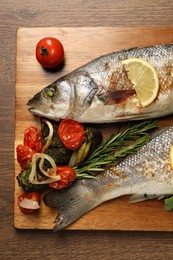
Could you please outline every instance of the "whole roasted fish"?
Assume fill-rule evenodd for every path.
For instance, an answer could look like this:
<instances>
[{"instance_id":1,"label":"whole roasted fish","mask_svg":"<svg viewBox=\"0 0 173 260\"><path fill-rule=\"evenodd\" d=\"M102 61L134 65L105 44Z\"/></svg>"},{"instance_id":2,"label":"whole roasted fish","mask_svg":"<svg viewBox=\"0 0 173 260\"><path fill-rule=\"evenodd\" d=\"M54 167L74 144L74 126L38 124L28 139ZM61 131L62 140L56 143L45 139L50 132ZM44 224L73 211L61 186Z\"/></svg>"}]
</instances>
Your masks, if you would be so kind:
<instances>
[{"instance_id":1,"label":"whole roasted fish","mask_svg":"<svg viewBox=\"0 0 173 260\"><path fill-rule=\"evenodd\" d=\"M114 52L100 57L77 69L54 82L35 95L33 98L28 101L29 109L34 114L58 121L59 120L69 117L81 122L91 122L98 123L113 122L140 119L155 118L171 114L173 111L173 44L165 45L142 48L136 48ZM157 70L159 81L159 92L157 98L149 105L145 107L142 107L137 97L135 90L126 70L121 61L123 60L136 57L148 61Z\"/></svg>"},{"instance_id":2,"label":"whole roasted fish","mask_svg":"<svg viewBox=\"0 0 173 260\"><path fill-rule=\"evenodd\" d=\"M89 211L106 201L125 195L133 194L130 199L130 201L135 202L161 197L173 194L173 171L170 166L169 155L170 148L173 143L173 125L163 130L149 141L146 145L142 146L135 154L127 156L123 161L107 170L102 174L98 175L97 179L87 179L76 182L69 189L62 191L51 191L44 196L44 201L47 206L58 209L59 213L56 220L55 230L59 230L64 228L72 223Z\"/></svg>"}]
</instances>

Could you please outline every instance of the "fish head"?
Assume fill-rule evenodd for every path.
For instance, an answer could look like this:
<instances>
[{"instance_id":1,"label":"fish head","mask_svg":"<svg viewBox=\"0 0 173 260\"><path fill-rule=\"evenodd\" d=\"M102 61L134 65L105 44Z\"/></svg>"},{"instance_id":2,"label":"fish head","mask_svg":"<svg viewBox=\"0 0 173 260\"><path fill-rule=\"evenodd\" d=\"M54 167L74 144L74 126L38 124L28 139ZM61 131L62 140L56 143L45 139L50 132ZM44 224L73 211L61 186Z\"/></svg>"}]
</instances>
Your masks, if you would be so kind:
<instances>
[{"instance_id":1,"label":"fish head","mask_svg":"<svg viewBox=\"0 0 173 260\"><path fill-rule=\"evenodd\" d=\"M29 100L27 104L30 108L29 109L30 112L41 117L44 117L58 121L61 119L66 118L70 114L71 108L71 100L72 90L70 86L67 81L56 81L43 89L43 90L37 93L33 98Z\"/></svg>"}]
</instances>

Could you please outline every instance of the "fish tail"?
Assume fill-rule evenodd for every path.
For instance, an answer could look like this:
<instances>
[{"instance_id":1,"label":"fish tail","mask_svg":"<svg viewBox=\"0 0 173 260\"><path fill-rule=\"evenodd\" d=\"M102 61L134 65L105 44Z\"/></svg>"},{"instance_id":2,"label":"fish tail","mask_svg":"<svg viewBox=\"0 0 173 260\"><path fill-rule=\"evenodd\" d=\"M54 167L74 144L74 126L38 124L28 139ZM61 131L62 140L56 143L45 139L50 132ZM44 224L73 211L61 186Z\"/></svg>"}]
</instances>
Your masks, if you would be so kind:
<instances>
[{"instance_id":1,"label":"fish tail","mask_svg":"<svg viewBox=\"0 0 173 260\"><path fill-rule=\"evenodd\" d=\"M98 202L96 206L96 203L97 199L93 196L92 191L88 189L86 185L78 185L78 182L74 184L70 188L62 191L51 191L46 194L43 199L44 202L46 206L53 208L57 208L58 210L58 214L55 221L54 231L57 231L65 228L85 214L98 205Z\"/></svg>"}]
</instances>

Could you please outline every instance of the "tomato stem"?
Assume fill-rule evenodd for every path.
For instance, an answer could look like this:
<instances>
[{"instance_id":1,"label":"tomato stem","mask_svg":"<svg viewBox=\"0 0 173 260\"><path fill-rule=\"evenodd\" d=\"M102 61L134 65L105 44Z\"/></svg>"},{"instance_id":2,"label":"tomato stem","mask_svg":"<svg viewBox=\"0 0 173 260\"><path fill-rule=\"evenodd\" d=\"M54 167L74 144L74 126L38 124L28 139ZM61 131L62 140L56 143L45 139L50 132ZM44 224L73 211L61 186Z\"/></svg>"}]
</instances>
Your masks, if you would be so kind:
<instances>
[{"instance_id":1,"label":"tomato stem","mask_svg":"<svg viewBox=\"0 0 173 260\"><path fill-rule=\"evenodd\" d=\"M42 57L43 56L48 55L48 51L45 47L41 46L40 48L41 52Z\"/></svg>"}]
</instances>

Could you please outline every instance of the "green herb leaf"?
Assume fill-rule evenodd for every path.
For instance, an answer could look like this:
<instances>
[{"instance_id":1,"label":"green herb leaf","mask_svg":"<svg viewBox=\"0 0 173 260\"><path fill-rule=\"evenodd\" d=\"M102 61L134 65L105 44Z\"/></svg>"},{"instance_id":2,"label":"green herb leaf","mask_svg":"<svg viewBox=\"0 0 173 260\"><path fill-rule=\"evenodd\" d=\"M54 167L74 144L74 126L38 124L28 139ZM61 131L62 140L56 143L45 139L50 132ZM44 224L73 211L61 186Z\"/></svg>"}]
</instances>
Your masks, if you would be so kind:
<instances>
[{"instance_id":1,"label":"green herb leaf","mask_svg":"<svg viewBox=\"0 0 173 260\"><path fill-rule=\"evenodd\" d=\"M169 211L173 210L173 196L170 197L165 199L164 204L164 210Z\"/></svg>"},{"instance_id":2,"label":"green herb leaf","mask_svg":"<svg viewBox=\"0 0 173 260\"><path fill-rule=\"evenodd\" d=\"M91 153L89 157L82 163L74 168L77 174L78 178L82 177L87 176L87 178L91 177L101 171L104 171L103 166L114 163L115 164L117 163L117 159L123 157L127 155L135 152L142 146L148 142L151 136L146 132L159 126L156 122L148 121L143 122L135 125L122 132L116 133L111 135L107 140Z\"/></svg>"}]
</instances>

